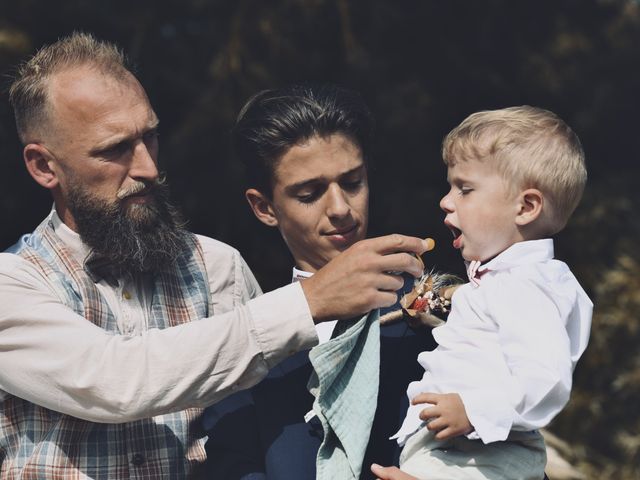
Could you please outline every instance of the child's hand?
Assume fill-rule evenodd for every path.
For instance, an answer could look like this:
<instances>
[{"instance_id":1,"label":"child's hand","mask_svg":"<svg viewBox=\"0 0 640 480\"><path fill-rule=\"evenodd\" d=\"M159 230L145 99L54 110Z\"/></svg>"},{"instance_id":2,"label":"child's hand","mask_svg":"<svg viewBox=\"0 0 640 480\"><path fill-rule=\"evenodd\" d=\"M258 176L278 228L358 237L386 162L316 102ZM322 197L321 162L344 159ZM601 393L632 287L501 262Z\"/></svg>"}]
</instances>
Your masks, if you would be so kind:
<instances>
[{"instance_id":1,"label":"child's hand","mask_svg":"<svg viewBox=\"0 0 640 480\"><path fill-rule=\"evenodd\" d=\"M434 405L422 410L419 415L420 419L427 422L426 426L428 430L437 432L434 437L439 440L443 440L461 435L465 435L473 431L473 427L469 421L461 397L455 393L442 394L430 393L422 393L412 398L412 404L428 403Z\"/></svg>"},{"instance_id":2,"label":"child's hand","mask_svg":"<svg viewBox=\"0 0 640 480\"><path fill-rule=\"evenodd\" d=\"M383 467L376 464L372 464L371 468L371 472L375 474L377 480L419 480L414 477L406 473L402 472L399 468L394 466L390 467Z\"/></svg>"}]
</instances>

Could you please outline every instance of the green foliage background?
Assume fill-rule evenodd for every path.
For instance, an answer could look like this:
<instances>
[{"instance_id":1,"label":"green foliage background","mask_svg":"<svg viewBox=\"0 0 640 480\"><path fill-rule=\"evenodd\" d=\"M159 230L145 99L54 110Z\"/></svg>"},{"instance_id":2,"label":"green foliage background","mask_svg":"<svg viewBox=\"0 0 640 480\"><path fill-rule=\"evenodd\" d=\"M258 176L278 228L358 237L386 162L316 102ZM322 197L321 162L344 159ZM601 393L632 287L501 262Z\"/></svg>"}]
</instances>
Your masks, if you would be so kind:
<instances>
[{"instance_id":1,"label":"green foliage background","mask_svg":"<svg viewBox=\"0 0 640 480\"><path fill-rule=\"evenodd\" d=\"M557 256L570 264L596 305L591 344L577 370L573 400L550 429L574 446L573 458L591 478L640 479L640 285L638 165L638 112L640 105L640 9L637 2L620 0L467 0L273 0L58 1L0 0L0 66L6 86L12 66L39 47L75 30L84 30L120 44L138 66L138 73L161 119L161 164L171 180L174 196L190 220L192 230L229 242L241 251L267 291L288 281L291 260L277 233L259 225L251 216L243 198L242 168L228 155L228 132L242 103L255 91L297 81L332 81L361 91L378 119L376 158L372 167L372 234L397 232L435 237L439 248L427 258L440 269L461 273L461 260L448 246L451 237L443 226L437 201L446 190L445 171L438 151L442 137L472 111L527 103L554 110L578 132L586 151L590 177L585 197L569 227L557 237ZM5 90L0 105L0 219L0 249L11 245L21 233L30 231L50 209L50 197L32 182L24 169Z\"/></svg>"}]
</instances>

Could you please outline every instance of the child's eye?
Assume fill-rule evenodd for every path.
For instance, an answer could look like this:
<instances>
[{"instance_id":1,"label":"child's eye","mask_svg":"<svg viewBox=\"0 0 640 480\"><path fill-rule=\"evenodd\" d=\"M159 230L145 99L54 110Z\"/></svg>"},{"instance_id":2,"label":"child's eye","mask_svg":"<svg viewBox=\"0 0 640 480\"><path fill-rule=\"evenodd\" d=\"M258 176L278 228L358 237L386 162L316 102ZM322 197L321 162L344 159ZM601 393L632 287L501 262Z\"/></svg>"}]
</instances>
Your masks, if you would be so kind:
<instances>
[{"instance_id":1,"label":"child's eye","mask_svg":"<svg viewBox=\"0 0 640 480\"><path fill-rule=\"evenodd\" d=\"M459 193L459 195L466 195L471 192L473 191L473 189L469 187L461 187Z\"/></svg>"}]
</instances>

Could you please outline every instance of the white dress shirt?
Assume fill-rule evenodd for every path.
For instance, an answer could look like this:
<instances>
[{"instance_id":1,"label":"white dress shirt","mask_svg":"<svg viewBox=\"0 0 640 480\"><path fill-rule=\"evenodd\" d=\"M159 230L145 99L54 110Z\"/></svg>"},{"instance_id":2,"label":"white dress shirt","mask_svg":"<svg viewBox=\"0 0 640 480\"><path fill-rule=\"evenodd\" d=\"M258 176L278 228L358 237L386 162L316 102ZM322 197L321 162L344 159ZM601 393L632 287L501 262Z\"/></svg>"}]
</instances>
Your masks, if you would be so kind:
<instances>
[{"instance_id":1,"label":"white dress shirt","mask_svg":"<svg viewBox=\"0 0 640 480\"><path fill-rule=\"evenodd\" d=\"M337 323L337 320L332 320L319 323L315 325L317 336L318 334L318 343L321 344L325 343L330 340L334 329ZM292 275L292 282L297 282L304 279L311 277L313 273L308 272L298 269L294 265Z\"/></svg>"},{"instance_id":2,"label":"white dress shirt","mask_svg":"<svg viewBox=\"0 0 640 480\"><path fill-rule=\"evenodd\" d=\"M588 343L593 305L565 263L553 259L553 243L551 238L517 243L478 269L482 274L478 284L469 283L459 288L452 297L452 310L445 325L434 329L433 334L439 346L433 352L422 352L417 360L426 369L422 380L410 383L407 392L410 399L421 392L458 393L461 397L468 417L475 430L468 438L480 438L484 443L505 440L511 430L527 431L545 427L561 410L570 397L573 369ZM424 423L417 416L428 404L411 405L400 431L394 437L401 444Z\"/></svg>"},{"instance_id":3,"label":"white dress shirt","mask_svg":"<svg viewBox=\"0 0 640 480\"><path fill-rule=\"evenodd\" d=\"M207 237L197 236L203 249L213 306L211 317L165 329L147 329L149 285L144 278L125 278L115 288L103 281L96 285L118 318L121 335L113 335L81 317L60 301L48 280L30 263L17 255L0 253L0 401L8 393L53 410L94 422L116 423L136 420L187 408L207 406L240 389L246 389L260 381L272 367L289 355L317 344L317 336L304 294L299 284L292 284L261 296L257 282L239 253L232 247ZM88 252L78 235L66 227L53 210L52 215L56 232L74 254L82 261Z\"/></svg>"}]
</instances>

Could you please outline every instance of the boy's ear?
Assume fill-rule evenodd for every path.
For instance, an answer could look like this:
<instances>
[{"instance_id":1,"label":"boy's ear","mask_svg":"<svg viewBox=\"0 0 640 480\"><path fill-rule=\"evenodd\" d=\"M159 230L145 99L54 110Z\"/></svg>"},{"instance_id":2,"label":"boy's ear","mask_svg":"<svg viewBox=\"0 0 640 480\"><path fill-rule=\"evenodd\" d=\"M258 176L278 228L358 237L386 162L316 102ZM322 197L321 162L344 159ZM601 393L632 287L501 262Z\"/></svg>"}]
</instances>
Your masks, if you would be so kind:
<instances>
[{"instance_id":1,"label":"boy's ear","mask_svg":"<svg viewBox=\"0 0 640 480\"><path fill-rule=\"evenodd\" d=\"M58 186L59 180L55 171L55 159L46 148L38 144L32 143L26 145L23 150L23 156L27 170L32 177L37 183L46 188L52 189Z\"/></svg>"},{"instance_id":2,"label":"boy's ear","mask_svg":"<svg viewBox=\"0 0 640 480\"><path fill-rule=\"evenodd\" d=\"M538 218L541 215L543 206L544 198L542 194L539 190L531 188L532 189L527 189L521 192L519 196L519 209L515 220L517 225L522 226L528 225Z\"/></svg>"},{"instance_id":3,"label":"boy's ear","mask_svg":"<svg viewBox=\"0 0 640 480\"><path fill-rule=\"evenodd\" d=\"M266 196L256 189L251 188L245 191L245 196L254 214L260 221L266 225L274 227L278 225L278 221L271 202Z\"/></svg>"}]
</instances>

